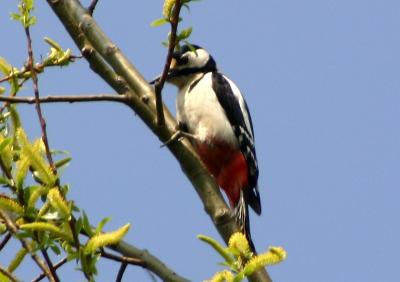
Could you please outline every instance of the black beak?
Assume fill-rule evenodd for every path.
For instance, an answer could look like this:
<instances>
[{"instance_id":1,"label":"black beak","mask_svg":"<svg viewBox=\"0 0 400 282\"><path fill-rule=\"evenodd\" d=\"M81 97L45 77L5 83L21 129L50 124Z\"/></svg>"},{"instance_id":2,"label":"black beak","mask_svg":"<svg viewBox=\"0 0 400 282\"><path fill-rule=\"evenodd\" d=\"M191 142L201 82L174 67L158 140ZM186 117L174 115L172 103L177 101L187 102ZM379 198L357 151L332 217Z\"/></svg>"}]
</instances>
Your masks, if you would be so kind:
<instances>
[{"instance_id":1,"label":"black beak","mask_svg":"<svg viewBox=\"0 0 400 282\"><path fill-rule=\"evenodd\" d=\"M154 85L161 77L161 75L158 76L152 80L148 82L150 85Z\"/></svg>"},{"instance_id":2,"label":"black beak","mask_svg":"<svg viewBox=\"0 0 400 282\"><path fill-rule=\"evenodd\" d=\"M169 71L167 77L166 81L167 81L175 77L178 73L178 72L175 68L177 64L177 61L174 56L171 62ZM159 75L151 81L150 80L149 84L154 85L161 77L161 75Z\"/></svg>"}]
</instances>

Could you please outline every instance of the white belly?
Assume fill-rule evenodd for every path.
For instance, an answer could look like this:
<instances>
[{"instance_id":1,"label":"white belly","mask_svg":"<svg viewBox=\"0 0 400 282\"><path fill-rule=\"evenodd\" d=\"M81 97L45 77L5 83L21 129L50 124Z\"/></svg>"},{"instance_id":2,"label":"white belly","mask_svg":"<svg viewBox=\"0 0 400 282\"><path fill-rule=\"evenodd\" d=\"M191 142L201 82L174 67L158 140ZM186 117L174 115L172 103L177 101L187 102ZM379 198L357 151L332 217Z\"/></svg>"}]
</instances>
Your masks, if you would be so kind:
<instances>
[{"instance_id":1,"label":"white belly","mask_svg":"<svg viewBox=\"0 0 400 282\"><path fill-rule=\"evenodd\" d=\"M212 89L211 85L212 85L211 73L207 73L193 88L189 93L190 82L180 89L177 99L177 120L187 125L189 132L195 135L200 141L205 142L215 139L226 142L238 148L238 141L228 120L223 109L219 103L216 95ZM191 81L194 81L201 76L197 76Z\"/></svg>"}]
</instances>

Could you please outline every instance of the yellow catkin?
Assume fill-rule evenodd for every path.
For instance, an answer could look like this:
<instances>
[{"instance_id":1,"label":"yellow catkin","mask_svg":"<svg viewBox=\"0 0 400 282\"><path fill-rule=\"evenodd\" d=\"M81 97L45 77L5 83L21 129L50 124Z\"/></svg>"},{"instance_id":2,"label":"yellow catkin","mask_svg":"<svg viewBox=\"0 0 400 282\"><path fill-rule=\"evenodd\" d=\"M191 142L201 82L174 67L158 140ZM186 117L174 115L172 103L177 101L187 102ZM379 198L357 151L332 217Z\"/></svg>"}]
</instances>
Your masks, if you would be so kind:
<instances>
[{"instance_id":1,"label":"yellow catkin","mask_svg":"<svg viewBox=\"0 0 400 282\"><path fill-rule=\"evenodd\" d=\"M177 0L166 0L164 1L163 10L163 15L165 18L169 18L171 14L171 12L173 8L173 7Z\"/></svg>"},{"instance_id":2,"label":"yellow catkin","mask_svg":"<svg viewBox=\"0 0 400 282\"><path fill-rule=\"evenodd\" d=\"M64 199L61 195L59 189L57 188L51 188L47 196L48 201L50 202L51 206L59 212L62 217L69 217L71 212L70 213L70 209L68 205Z\"/></svg>"},{"instance_id":3,"label":"yellow catkin","mask_svg":"<svg viewBox=\"0 0 400 282\"><path fill-rule=\"evenodd\" d=\"M24 210L22 206L20 205L15 201L11 199L6 196L2 195L0 195L0 209L10 212L13 212L20 215L24 213Z\"/></svg>"},{"instance_id":4,"label":"yellow catkin","mask_svg":"<svg viewBox=\"0 0 400 282\"><path fill-rule=\"evenodd\" d=\"M287 254L285 250L281 247L270 247L268 252L255 256L247 262L243 271L246 276L250 275L252 273L258 269L262 267L270 265L277 264L281 262L286 258Z\"/></svg>"},{"instance_id":5,"label":"yellow catkin","mask_svg":"<svg viewBox=\"0 0 400 282\"><path fill-rule=\"evenodd\" d=\"M236 232L230 237L229 242L229 248L235 252L236 251L243 255L246 255L250 253L250 249L249 244L246 237L243 233L239 232Z\"/></svg>"},{"instance_id":6,"label":"yellow catkin","mask_svg":"<svg viewBox=\"0 0 400 282\"><path fill-rule=\"evenodd\" d=\"M233 275L230 271L225 270L220 272L219 272L214 275L210 280L204 282L225 282L223 281L232 282L234 280L234 276Z\"/></svg>"},{"instance_id":7,"label":"yellow catkin","mask_svg":"<svg viewBox=\"0 0 400 282\"><path fill-rule=\"evenodd\" d=\"M56 237L59 237L70 242L74 241L73 240L72 235L67 232L62 231L60 228L52 224L44 222L35 222L33 223L29 223L20 225L20 229L26 230L41 231L48 231L48 232Z\"/></svg>"},{"instance_id":8,"label":"yellow catkin","mask_svg":"<svg viewBox=\"0 0 400 282\"><path fill-rule=\"evenodd\" d=\"M128 223L117 230L112 232L104 233L99 234L92 237L87 243L85 248L85 252L88 253L93 253L99 248L109 245L113 245L118 243L125 235L128 231L130 227L130 224Z\"/></svg>"}]
</instances>

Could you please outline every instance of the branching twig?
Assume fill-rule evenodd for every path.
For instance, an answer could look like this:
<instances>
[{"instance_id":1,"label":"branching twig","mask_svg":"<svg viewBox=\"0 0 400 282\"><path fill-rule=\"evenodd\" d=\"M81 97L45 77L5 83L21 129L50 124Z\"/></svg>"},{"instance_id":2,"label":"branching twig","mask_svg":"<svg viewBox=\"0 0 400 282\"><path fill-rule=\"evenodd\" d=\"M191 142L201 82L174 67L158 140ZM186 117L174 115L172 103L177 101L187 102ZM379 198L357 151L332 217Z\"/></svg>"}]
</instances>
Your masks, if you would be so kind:
<instances>
[{"instance_id":1,"label":"branching twig","mask_svg":"<svg viewBox=\"0 0 400 282\"><path fill-rule=\"evenodd\" d=\"M56 282L60 282L60 280L56 272L56 270L50 258L46 249L41 249L41 252L49 268L49 269L53 276Z\"/></svg>"},{"instance_id":2,"label":"branching twig","mask_svg":"<svg viewBox=\"0 0 400 282\"><path fill-rule=\"evenodd\" d=\"M92 0L92 2L90 4L87 9L89 14L92 15L93 15L93 13L95 9L98 2L98 0Z\"/></svg>"},{"instance_id":3,"label":"branching twig","mask_svg":"<svg viewBox=\"0 0 400 282\"><path fill-rule=\"evenodd\" d=\"M31 39L29 26L25 27L25 32L27 40L28 56L28 67L31 72L31 76L33 83L34 92L36 109L40 123L42 134L42 138L45 148L47 158L50 166L54 174L57 175L57 170L54 164L49 145L47 135L46 126L46 122L43 116L41 109L39 98L38 78L34 66L34 59L32 47L32 39Z\"/></svg>"},{"instance_id":4,"label":"branching twig","mask_svg":"<svg viewBox=\"0 0 400 282\"><path fill-rule=\"evenodd\" d=\"M1 273L5 276L12 282L18 282L18 279L11 273L4 268L0 266L0 273Z\"/></svg>"},{"instance_id":5,"label":"branching twig","mask_svg":"<svg viewBox=\"0 0 400 282\"><path fill-rule=\"evenodd\" d=\"M128 96L124 95L102 94L96 95L79 95L63 96L51 96L39 97L39 103L48 103L67 102L69 103L82 102L109 101L124 103L128 103L130 99ZM36 103L36 97L20 97L0 96L0 101L7 102L13 104L17 103L34 104Z\"/></svg>"},{"instance_id":6,"label":"branching twig","mask_svg":"<svg viewBox=\"0 0 400 282\"><path fill-rule=\"evenodd\" d=\"M176 0L175 4L173 8L173 13L170 22L171 26L171 30L169 38L169 42L168 51L163 71L159 79L155 83L155 96L156 100L157 120L157 126L161 126L165 124L164 112L163 108L162 95L162 90L166 81L170 67L174 50L177 42L176 43L177 33L177 29L179 21L179 16L181 8L181 0Z\"/></svg>"},{"instance_id":7,"label":"branching twig","mask_svg":"<svg viewBox=\"0 0 400 282\"><path fill-rule=\"evenodd\" d=\"M66 257L62 259L54 265L54 269L56 270L57 269L63 265L67 262L68 262L67 257ZM46 277L46 274L42 273L38 276L38 277L32 280L32 282L38 282L42 280L42 279Z\"/></svg>"},{"instance_id":8,"label":"branching twig","mask_svg":"<svg viewBox=\"0 0 400 282\"><path fill-rule=\"evenodd\" d=\"M146 267L146 263L143 260L136 258L133 257L119 256L109 253L104 250L101 251L101 256L108 259L123 263L139 266L144 267Z\"/></svg>"},{"instance_id":9,"label":"branching twig","mask_svg":"<svg viewBox=\"0 0 400 282\"><path fill-rule=\"evenodd\" d=\"M28 241L24 238L19 238L19 240L24 248L29 252L31 257L46 275L51 282L56 282L53 276L48 268L45 263L38 255L34 253ZM18 231L18 228L10 218L7 214L0 209L0 217L3 219L6 226L9 231L16 235Z\"/></svg>"}]
</instances>

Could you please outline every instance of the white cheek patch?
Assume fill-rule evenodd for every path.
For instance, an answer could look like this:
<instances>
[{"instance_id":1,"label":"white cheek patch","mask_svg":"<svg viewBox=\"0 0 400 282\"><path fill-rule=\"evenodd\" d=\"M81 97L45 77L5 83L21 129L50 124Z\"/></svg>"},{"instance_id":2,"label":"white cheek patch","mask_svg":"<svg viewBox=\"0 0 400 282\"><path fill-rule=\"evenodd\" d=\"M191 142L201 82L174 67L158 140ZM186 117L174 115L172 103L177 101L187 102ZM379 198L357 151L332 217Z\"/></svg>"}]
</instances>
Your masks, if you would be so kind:
<instances>
[{"instance_id":1,"label":"white cheek patch","mask_svg":"<svg viewBox=\"0 0 400 282\"><path fill-rule=\"evenodd\" d=\"M188 54L188 62L187 66L189 67L193 67L200 68L206 65L210 57L209 53L203 49L197 49L196 52L190 51Z\"/></svg>"}]
</instances>

